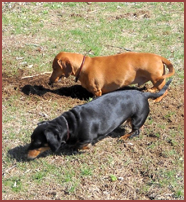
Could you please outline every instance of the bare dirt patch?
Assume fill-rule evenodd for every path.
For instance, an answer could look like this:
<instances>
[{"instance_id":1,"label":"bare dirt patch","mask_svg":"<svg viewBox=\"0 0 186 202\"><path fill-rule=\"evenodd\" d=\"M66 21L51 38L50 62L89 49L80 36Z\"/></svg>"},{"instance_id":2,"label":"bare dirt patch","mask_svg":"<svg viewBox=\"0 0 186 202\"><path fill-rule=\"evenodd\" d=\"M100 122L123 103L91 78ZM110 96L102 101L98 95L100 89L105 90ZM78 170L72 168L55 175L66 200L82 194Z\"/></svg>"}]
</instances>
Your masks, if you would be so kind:
<instances>
[{"instance_id":1,"label":"bare dirt patch","mask_svg":"<svg viewBox=\"0 0 186 202\"><path fill-rule=\"evenodd\" d=\"M30 76L32 77L22 77L23 73L23 70L20 70L18 76L13 77L9 77L5 74L3 74L3 86L2 84L3 92L3 97L6 97L15 93L15 90L18 90L19 92L32 97L32 95L38 95L39 100L40 99L51 99L61 102L61 98L65 99L69 97L73 98L77 98L81 100L88 100L91 96L92 98L92 94L90 93L85 89L81 87L80 83L73 85L74 86L71 85L72 81L70 80L62 80L61 82L54 84L54 85L53 89L52 87L48 85L49 79L49 74Z\"/></svg>"},{"instance_id":2,"label":"bare dirt patch","mask_svg":"<svg viewBox=\"0 0 186 202\"><path fill-rule=\"evenodd\" d=\"M2 97L5 98L16 93L17 91L21 94L27 95L28 96L37 95L39 99L52 99L56 101L68 98L68 97L78 99L83 103L89 99L93 97L93 95L81 86L80 82L75 83L72 76L70 79L63 79L59 82L54 84L54 87L49 86L48 83L50 74L49 73L27 77L22 76L24 71L25 70L20 70L18 76L11 77L4 73L2 75ZM184 112L183 110L184 104L183 99L184 101L184 86L180 85L174 86L174 81L170 88L168 96L162 101L164 105L162 109L161 104L153 104L151 111L155 113L159 112L161 115L166 114L170 111L176 110L176 113L168 119L172 127L172 123L175 122L183 123ZM159 118L157 115L154 115L154 120L158 122ZM73 99L72 100L73 103Z\"/></svg>"},{"instance_id":3,"label":"bare dirt patch","mask_svg":"<svg viewBox=\"0 0 186 202\"><path fill-rule=\"evenodd\" d=\"M115 16L115 19L123 19L121 18L129 19L134 18L138 19L143 18L150 18L151 16L150 12L149 11L141 10L133 13L128 13Z\"/></svg>"}]
</instances>

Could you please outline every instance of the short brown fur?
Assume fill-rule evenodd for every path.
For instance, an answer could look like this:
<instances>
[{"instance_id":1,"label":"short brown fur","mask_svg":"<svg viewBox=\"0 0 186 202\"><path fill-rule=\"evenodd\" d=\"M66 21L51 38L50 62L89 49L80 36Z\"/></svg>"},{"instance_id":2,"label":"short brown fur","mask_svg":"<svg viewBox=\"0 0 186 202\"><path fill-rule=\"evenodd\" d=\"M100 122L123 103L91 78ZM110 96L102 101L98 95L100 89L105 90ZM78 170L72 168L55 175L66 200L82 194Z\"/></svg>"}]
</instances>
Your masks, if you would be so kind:
<instances>
[{"instance_id":1,"label":"short brown fur","mask_svg":"<svg viewBox=\"0 0 186 202\"><path fill-rule=\"evenodd\" d=\"M108 56L92 57L86 56L84 65L80 73L79 81L80 79L81 85L95 96L97 97L101 95L121 88L122 87L127 86L131 84L138 84L138 87L147 82L151 80L153 87L147 91L154 92L157 90L161 90L165 84L165 79L174 75L175 71L170 61L158 55L149 53L144 53L128 52L115 55ZM70 75L77 76L81 64L83 59L83 55L75 53L61 52L54 58L53 65L53 72L50 78L50 84L57 82L61 76L69 77ZM154 101L158 102L167 94L167 90L163 95ZM165 68L165 64L169 70L169 74L165 74Z\"/></svg>"}]
</instances>

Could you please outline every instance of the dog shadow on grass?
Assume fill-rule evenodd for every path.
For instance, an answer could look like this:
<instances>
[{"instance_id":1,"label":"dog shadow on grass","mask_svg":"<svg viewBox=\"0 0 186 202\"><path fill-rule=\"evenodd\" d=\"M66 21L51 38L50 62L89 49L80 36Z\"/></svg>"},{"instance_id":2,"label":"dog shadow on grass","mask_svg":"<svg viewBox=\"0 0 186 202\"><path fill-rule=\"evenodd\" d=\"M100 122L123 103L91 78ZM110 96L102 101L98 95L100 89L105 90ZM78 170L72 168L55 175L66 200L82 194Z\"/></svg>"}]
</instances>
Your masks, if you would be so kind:
<instances>
[{"instance_id":1,"label":"dog shadow on grass","mask_svg":"<svg viewBox=\"0 0 186 202\"><path fill-rule=\"evenodd\" d=\"M58 89L52 90L53 89L48 89L40 85L25 85L21 90L24 94L28 95L33 94L37 94L35 95L41 96L49 92L63 96L71 97L72 98L76 98L82 100L88 100L89 98L93 98L93 94L89 92L84 88L80 85L76 85L68 87L63 87ZM139 88L132 86L134 87L125 86L127 87L124 87L117 90L140 90L138 91L146 90L146 87Z\"/></svg>"},{"instance_id":2,"label":"dog shadow on grass","mask_svg":"<svg viewBox=\"0 0 186 202\"><path fill-rule=\"evenodd\" d=\"M8 156L12 159L16 160L18 162L26 162L30 161L27 157L27 151L29 144L25 144L27 145L21 145L9 150L8 152ZM62 145L60 149L57 152L53 153L53 152L49 150L44 152L37 157L37 159L44 158L51 155L55 154L56 155L63 156L78 155L88 151L80 150L78 151L74 150L67 145ZM114 138L118 138L124 134L125 132L125 130L123 126L116 128L115 130L106 136L99 140L100 141L105 138L109 137ZM96 144L98 141L94 143ZM94 148L94 145L93 146Z\"/></svg>"},{"instance_id":3,"label":"dog shadow on grass","mask_svg":"<svg viewBox=\"0 0 186 202\"><path fill-rule=\"evenodd\" d=\"M65 96L73 98L76 98L82 100L88 100L88 99L93 97L93 94L89 92L84 88L80 85L76 85L68 87L64 87L57 89L51 90L53 89L48 89L40 85L41 86L35 85L25 85L21 90L24 94L28 95L33 94L37 94L35 95L41 96L49 92L60 95L61 96Z\"/></svg>"}]
</instances>

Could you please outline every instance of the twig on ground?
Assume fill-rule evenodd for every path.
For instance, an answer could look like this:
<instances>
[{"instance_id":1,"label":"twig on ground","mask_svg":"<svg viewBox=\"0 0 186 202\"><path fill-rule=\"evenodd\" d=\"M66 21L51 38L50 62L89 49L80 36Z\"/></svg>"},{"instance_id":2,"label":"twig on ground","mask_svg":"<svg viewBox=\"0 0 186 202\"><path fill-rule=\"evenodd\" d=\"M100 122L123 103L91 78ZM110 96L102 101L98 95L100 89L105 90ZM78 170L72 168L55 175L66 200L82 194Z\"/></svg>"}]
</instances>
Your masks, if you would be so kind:
<instances>
[{"instance_id":1,"label":"twig on ground","mask_svg":"<svg viewBox=\"0 0 186 202\"><path fill-rule=\"evenodd\" d=\"M6 172L7 173L15 167L18 165L13 165L13 166L9 168L3 172L3 176Z\"/></svg>"},{"instance_id":2,"label":"twig on ground","mask_svg":"<svg viewBox=\"0 0 186 202\"><path fill-rule=\"evenodd\" d=\"M43 73L29 76L22 77L21 79L30 78L42 75L47 74L51 74L53 72L43 72Z\"/></svg>"},{"instance_id":3,"label":"twig on ground","mask_svg":"<svg viewBox=\"0 0 186 202\"><path fill-rule=\"evenodd\" d=\"M24 45L30 46L41 47L40 45L36 44L26 44Z\"/></svg>"}]
</instances>

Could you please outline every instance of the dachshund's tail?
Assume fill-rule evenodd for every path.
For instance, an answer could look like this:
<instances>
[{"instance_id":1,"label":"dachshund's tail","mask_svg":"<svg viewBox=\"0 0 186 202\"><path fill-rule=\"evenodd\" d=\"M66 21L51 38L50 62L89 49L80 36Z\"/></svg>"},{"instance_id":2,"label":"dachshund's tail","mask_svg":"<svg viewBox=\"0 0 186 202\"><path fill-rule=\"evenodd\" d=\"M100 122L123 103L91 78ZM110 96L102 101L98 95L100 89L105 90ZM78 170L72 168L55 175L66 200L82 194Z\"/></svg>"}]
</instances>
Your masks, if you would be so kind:
<instances>
[{"instance_id":1,"label":"dachshund's tail","mask_svg":"<svg viewBox=\"0 0 186 202\"><path fill-rule=\"evenodd\" d=\"M146 92L144 94L147 99L150 98L154 98L154 99L159 97L163 95L172 81L172 77L171 79L169 79L165 85L160 91L156 93Z\"/></svg>"}]
</instances>

